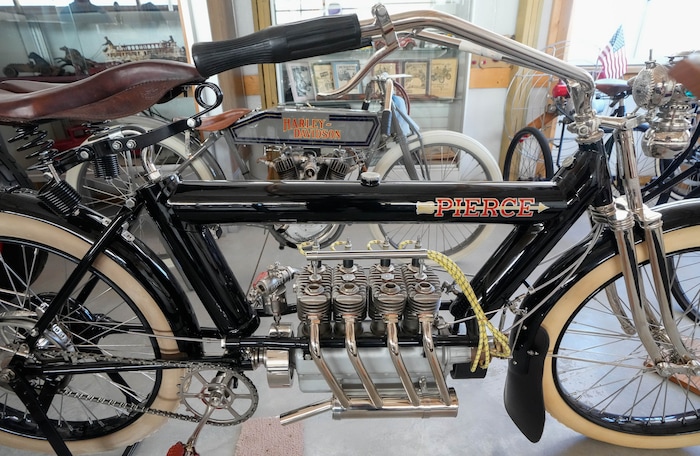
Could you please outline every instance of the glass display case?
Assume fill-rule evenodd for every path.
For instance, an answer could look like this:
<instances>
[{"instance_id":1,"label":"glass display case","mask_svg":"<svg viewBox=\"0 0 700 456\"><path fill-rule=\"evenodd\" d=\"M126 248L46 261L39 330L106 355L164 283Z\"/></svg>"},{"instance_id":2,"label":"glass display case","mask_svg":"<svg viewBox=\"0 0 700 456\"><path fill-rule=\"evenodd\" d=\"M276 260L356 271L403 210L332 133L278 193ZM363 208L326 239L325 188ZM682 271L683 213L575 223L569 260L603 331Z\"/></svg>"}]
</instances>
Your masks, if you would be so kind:
<instances>
[{"instance_id":1,"label":"glass display case","mask_svg":"<svg viewBox=\"0 0 700 456\"><path fill-rule=\"evenodd\" d=\"M400 48L396 50L370 71L370 76L384 72L393 75L405 75L395 80L404 86L411 102L419 109L411 110L411 117L425 130L442 129L462 131L469 68L465 53L439 47L404 34L398 36ZM384 44L378 39L371 47L278 66L278 84L280 100L287 103L329 104L333 102L318 100L315 94L339 88L348 77L365 65L373 52ZM374 0L360 0L353 2L330 2L295 0L271 0L271 11L273 22L279 24L323 15L344 14L356 14L362 19L370 18ZM381 2L391 14L418 9L437 9L464 17L470 14L469 2L446 2L427 0L407 3L399 0L386 0ZM342 102L351 107L357 107L364 97L363 86L358 88L334 103Z\"/></svg>"},{"instance_id":2,"label":"glass display case","mask_svg":"<svg viewBox=\"0 0 700 456\"><path fill-rule=\"evenodd\" d=\"M46 82L64 83L84 78L119 64L146 59L163 59L187 62L186 43L176 0L156 0L147 2L140 0L66 0L62 1L40 0L0 0L0 81L8 79L24 79ZM77 122L53 122L42 126L56 142L56 146L73 147L85 139ZM162 105L157 105L151 114L169 119L180 116L188 116L196 113L193 98L180 97ZM9 143L10 152L22 165L29 164L22 153L17 153ZM12 128L1 126L0 135L9 139L13 134Z\"/></svg>"},{"instance_id":3,"label":"glass display case","mask_svg":"<svg viewBox=\"0 0 700 456\"><path fill-rule=\"evenodd\" d=\"M58 2L47 1L45 5L38 5L36 1L27 2L19 1L0 3L0 66L4 78L28 78L39 80L62 82L84 77L120 63L151 58L159 58L186 61L185 46L179 14L175 5L134 2L109 2L109 6L103 6L90 1L76 0L63 6L56 6Z\"/></svg>"},{"instance_id":4,"label":"glass display case","mask_svg":"<svg viewBox=\"0 0 700 456\"><path fill-rule=\"evenodd\" d=\"M291 62L280 66L280 82L284 92L284 103L318 105L343 104L347 107L357 107L365 97L364 86L371 77L385 72L396 77L396 81L403 86L412 103L421 108L410 112L412 117L422 128L460 130L466 86L465 55L454 50L441 48L410 38L409 42L401 43L403 47L395 51L372 68L368 76L348 94L336 99L323 101L316 95L340 88L361 68L365 66L374 51L373 47L315 58ZM373 43L375 48L382 43Z\"/></svg>"}]
</instances>

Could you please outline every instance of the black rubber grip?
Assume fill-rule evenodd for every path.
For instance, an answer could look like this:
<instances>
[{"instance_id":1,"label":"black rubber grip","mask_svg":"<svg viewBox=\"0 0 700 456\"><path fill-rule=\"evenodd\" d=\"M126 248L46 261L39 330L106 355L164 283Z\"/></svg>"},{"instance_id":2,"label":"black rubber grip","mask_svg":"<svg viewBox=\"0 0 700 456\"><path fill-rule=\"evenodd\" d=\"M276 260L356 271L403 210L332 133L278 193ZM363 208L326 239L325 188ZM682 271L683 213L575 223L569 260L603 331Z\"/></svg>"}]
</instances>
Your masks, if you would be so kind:
<instances>
[{"instance_id":1,"label":"black rubber grip","mask_svg":"<svg viewBox=\"0 0 700 456\"><path fill-rule=\"evenodd\" d=\"M341 15L317 18L281 25L273 26L246 36L230 40L211 42L195 43L192 47L192 55L196 68L202 76L207 77L217 74L229 69L251 64L278 63L360 48L367 44L362 39L359 21L356 15Z\"/></svg>"}]
</instances>

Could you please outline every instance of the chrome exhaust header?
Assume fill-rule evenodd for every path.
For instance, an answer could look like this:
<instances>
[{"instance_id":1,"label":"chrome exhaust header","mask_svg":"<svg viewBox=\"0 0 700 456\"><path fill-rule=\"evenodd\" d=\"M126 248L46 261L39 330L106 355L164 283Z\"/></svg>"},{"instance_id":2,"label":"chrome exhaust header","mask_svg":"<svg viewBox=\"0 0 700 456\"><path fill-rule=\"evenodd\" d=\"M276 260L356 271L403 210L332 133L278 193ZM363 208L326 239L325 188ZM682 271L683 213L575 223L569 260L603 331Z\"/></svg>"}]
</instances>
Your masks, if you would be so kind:
<instances>
[{"instance_id":1,"label":"chrome exhaust header","mask_svg":"<svg viewBox=\"0 0 700 456\"><path fill-rule=\"evenodd\" d=\"M402 387L385 388L379 389L370 376L359 355L354 328L354 318L346 317L345 332L346 353L363 387L344 388L332 372L322 356L319 337L319 319L314 315L309 315L310 343L310 355L334 396L328 399L295 409L280 415L280 423L290 424L328 411L332 412L333 419L356 418L404 417L419 418L442 417L456 417L458 412L458 400L455 390L447 386L442 368L436 352L432 336L432 326L434 319L433 314L420 314L419 319L423 336L423 352L432 372L434 384L429 391L423 379L417 387L413 380L402 359L399 348L397 327L398 319L396 315L386 314L384 318L387 331L387 349L392 360Z\"/></svg>"},{"instance_id":2,"label":"chrome exhaust header","mask_svg":"<svg viewBox=\"0 0 700 456\"><path fill-rule=\"evenodd\" d=\"M440 396L426 396L422 397L418 406L414 406L408 399L395 397L384 397L382 407L377 409L369 398L354 398L350 401L349 406L345 407L335 398L314 403L285 413L280 415L280 422L284 425L300 421L330 410L334 420L346 419L384 418L395 417L424 419L434 417L454 418L458 413L458 400L454 388L448 388L450 403L446 405Z\"/></svg>"}]
</instances>

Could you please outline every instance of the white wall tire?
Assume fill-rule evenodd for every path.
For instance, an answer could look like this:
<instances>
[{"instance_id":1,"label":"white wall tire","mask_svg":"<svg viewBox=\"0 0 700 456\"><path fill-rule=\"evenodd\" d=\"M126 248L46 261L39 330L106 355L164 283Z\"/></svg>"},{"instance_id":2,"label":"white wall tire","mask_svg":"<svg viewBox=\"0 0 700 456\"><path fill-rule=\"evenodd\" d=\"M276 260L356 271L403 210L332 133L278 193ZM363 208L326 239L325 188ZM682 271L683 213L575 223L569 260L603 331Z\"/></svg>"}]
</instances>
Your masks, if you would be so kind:
<instances>
[{"instance_id":1,"label":"white wall tire","mask_svg":"<svg viewBox=\"0 0 700 456\"><path fill-rule=\"evenodd\" d=\"M118 287L134 303L142 317L147 322L154 334L165 337L156 339L156 346L161 355L177 356L179 352L176 342L172 339L173 333L165 317L150 295L141 284L116 263L102 254L95 262L95 268L108 279L114 287ZM79 258L88 250L89 244L85 241L52 224L28 217L0 212L0 238L5 240L16 239L43 245L55 247L57 251ZM143 439L154 432L165 422L165 418L149 414L143 414L115 432L84 440L75 440L66 443L73 454L92 454L122 447ZM149 407L173 412L179 404L178 383L184 372L180 369L164 369L159 383L155 383L155 398ZM0 445L13 447L31 451L53 452L47 441L9 433L2 428L0 432ZM132 344L133 333L128 338ZM57 270L51 270L51 274L57 274ZM96 403L92 407L100 407Z\"/></svg>"},{"instance_id":2,"label":"white wall tire","mask_svg":"<svg viewBox=\"0 0 700 456\"><path fill-rule=\"evenodd\" d=\"M621 274L618 257L613 257L593 270L569 288L549 312L542 323L550 338L550 345L544 365L543 390L546 409L555 418L567 427L591 438L620 446L650 449L678 448L700 445L700 422L693 420L683 432L670 428L657 429L658 435L620 426L603 425L581 415L605 410L607 421L627 408L639 417L653 416L658 421L651 421L651 426L665 425L656 414L669 414L664 419L673 425L671 415L681 413L672 406L681 407L674 401L691 394L693 399L686 399L690 403L700 403L700 397L659 376L646 365L646 354L636 336L623 335L614 313L607 314L602 310L606 307L603 285ZM686 273L690 281L698 275L692 270L683 270L686 261L694 261L700 254L700 225L668 232L664 237L667 253L677 253L673 268L681 281ZM697 322L687 316L680 315L680 325L683 337L694 337ZM637 252L640 262L648 260L648 256L643 245L638 245ZM602 365L606 380L595 380L594 371ZM660 410L648 398L653 398L669 410ZM591 383L590 390L576 386ZM689 415L697 415L700 410L688 410Z\"/></svg>"}]
</instances>

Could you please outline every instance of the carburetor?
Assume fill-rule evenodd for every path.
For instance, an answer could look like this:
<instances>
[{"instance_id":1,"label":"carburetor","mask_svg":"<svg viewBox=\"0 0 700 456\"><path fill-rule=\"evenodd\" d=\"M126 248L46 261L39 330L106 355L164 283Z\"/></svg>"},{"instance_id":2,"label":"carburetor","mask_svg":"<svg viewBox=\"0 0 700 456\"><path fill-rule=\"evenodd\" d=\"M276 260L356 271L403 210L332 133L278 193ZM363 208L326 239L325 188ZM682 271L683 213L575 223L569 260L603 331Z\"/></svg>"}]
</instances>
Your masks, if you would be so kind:
<instances>
[{"instance_id":1,"label":"carburetor","mask_svg":"<svg viewBox=\"0 0 700 456\"><path fill-rule=\"evenodd\" d=\"M650 127L644 134L642 141L642 150L647 156L659 159L671 159L686 149L689 145L691 137L690 131L691 99L682 85L675 82L669 75L666 66L660 65L650 59L639 73L631 82L634 100L637 105L646 109L650 112L654 112L654 116L650 122Z\"/></svg>"}]
</instances>

